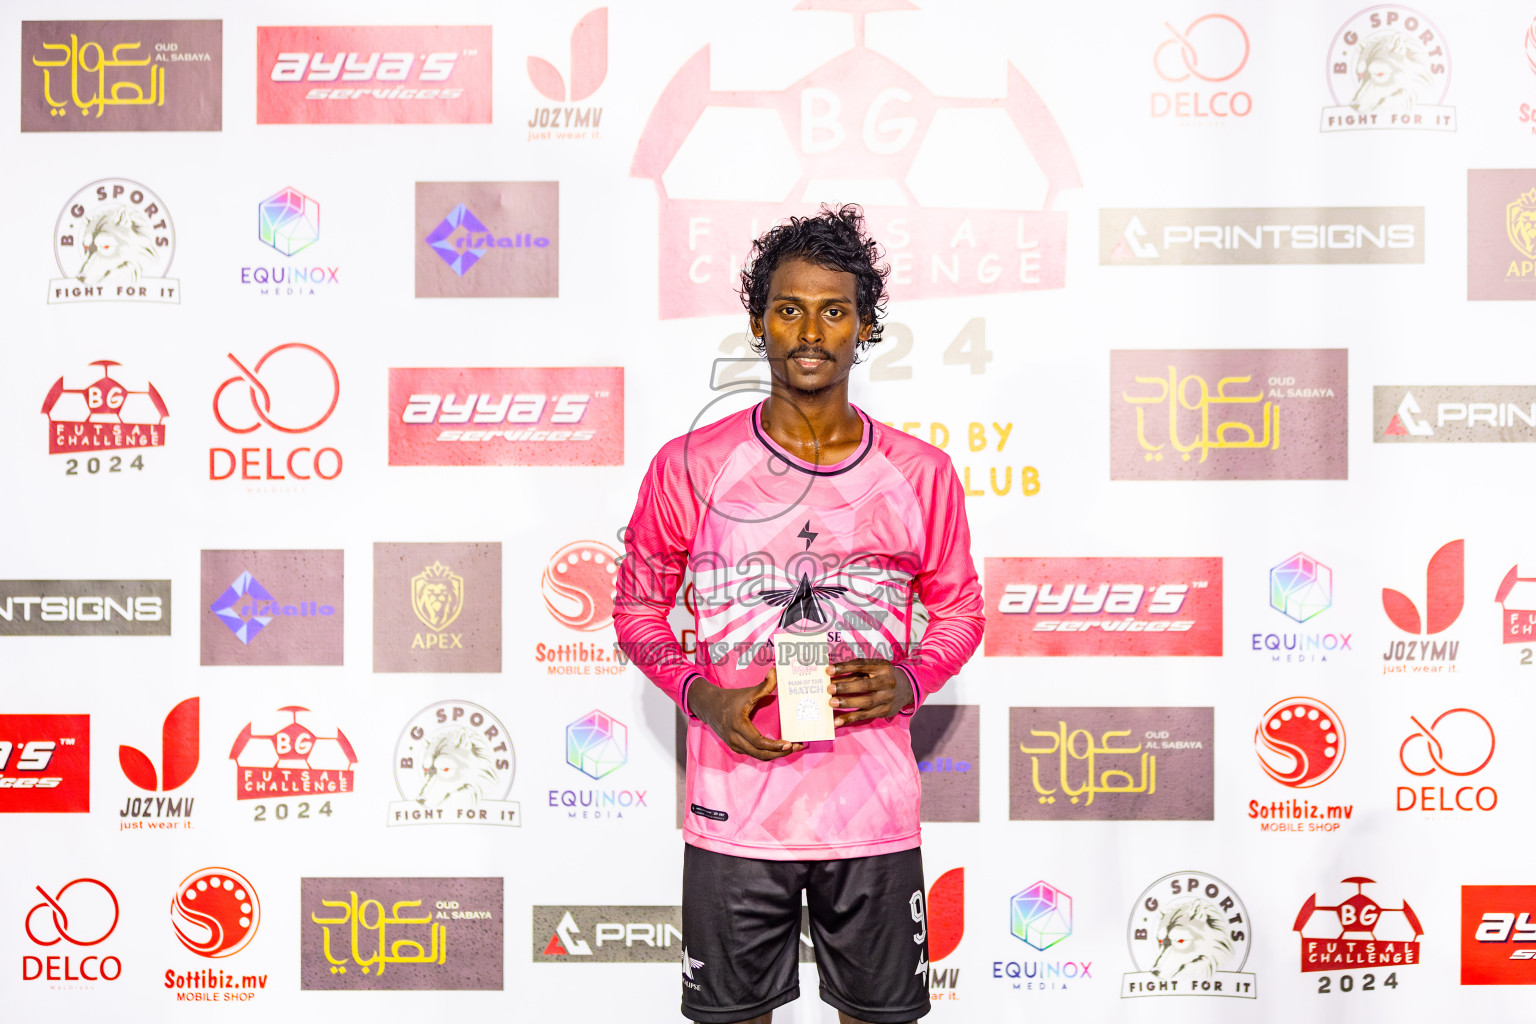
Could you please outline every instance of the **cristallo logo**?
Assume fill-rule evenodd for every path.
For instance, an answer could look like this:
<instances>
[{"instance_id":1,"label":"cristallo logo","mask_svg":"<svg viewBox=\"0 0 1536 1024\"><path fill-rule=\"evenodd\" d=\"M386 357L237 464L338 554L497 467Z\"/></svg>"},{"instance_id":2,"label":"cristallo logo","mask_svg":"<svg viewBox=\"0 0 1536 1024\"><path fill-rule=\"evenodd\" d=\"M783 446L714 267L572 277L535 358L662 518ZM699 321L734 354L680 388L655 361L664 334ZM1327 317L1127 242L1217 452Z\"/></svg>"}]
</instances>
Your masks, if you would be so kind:
<instances>
[{"instance_id":1,"label":"cristallo logo","mask_svg":"<svg viewBox=\"0 0 1536 1024\"><path fill-rule=\"evenodd\" d=\"M575 542L559 549L551 558L543 573L541 584L545 603L550 615L567 628L588 632L606 629L613 621L618 553L602 542L588 540Z\"/></svg>"},{"instance_id":2,"label":"cristallo logo","mask_svg":"<svg viewBox=\"0 0 1536 1024\"><path fill-rule=\"evenodd\" d=\"M739 313L733 269L743 243L789 212L810 212L819 202L842 200L856 187L874 235L887 247L892 269L891 290L897 300L1003 294L1064 287L1067 214L1057 208L1061 192L1082 185L1077 167L1057 122L1017 68L1008 65L1003 97L943 97L922 83L915 74L867 45L865 19L870 12L914 7L831 0L810 6L851 15L854 46L780 91L715 90L710 46L700 49L673 77L652 112L635 152L630 174L655 181L659 202L659 315L664 319ZM965 61L968 47L960 30L951 28L924 40L933 54ZM761 146L743 147L741 137L754 138Z\"/></svg>"}]
</instances>

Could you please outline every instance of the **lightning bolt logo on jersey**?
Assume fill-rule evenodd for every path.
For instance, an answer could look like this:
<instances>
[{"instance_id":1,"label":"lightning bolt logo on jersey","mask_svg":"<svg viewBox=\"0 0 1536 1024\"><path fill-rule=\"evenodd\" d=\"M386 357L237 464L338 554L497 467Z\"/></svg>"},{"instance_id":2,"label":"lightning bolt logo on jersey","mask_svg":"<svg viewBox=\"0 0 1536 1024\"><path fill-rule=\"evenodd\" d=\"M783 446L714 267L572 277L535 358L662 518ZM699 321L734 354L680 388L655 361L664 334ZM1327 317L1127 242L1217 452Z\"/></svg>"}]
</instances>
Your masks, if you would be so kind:
<instances>
[{"instance_id":1,"label":"lightning bolt logo on jersey","mask_svg":"<svg viewBox=\"0 0 1536 1024\"><path fill-rule=\"evenodd\" d=\"M910 678L916 704L962 666L980 640L982 611L958 478L947 455L923 441L872 421L861 412L862 438L851 456L836 465L813 465L791 455L769 437L755 408L685 434L662 448L643 480L619 575L615 625L627 655L686 710L686 689L696 677L729 687L758 685L773 662L774 632L831 633L834 661L875 657L893 662ZM898 851L919 846L919 784L906 715L849 726L830 744L818 744L768 765L730 750L701 721L689 718L687 786L685 840L718 853L773 859L833 859ZM698 645L690 662L665 622L687 569L693 573ZM753 722L765 736L779 737L778 710L772 698L755 709ZM928 612L928 626L913 629L918 605Z\"/></svg>"}]
</instances>

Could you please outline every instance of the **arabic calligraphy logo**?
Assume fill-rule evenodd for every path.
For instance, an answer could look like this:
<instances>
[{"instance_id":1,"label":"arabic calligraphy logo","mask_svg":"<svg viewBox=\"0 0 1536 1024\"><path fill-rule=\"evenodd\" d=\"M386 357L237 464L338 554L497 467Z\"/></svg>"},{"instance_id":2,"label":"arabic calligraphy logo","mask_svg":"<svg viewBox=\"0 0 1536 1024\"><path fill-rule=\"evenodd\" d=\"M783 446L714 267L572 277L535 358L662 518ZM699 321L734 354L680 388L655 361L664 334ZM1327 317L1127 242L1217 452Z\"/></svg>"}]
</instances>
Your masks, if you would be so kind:
<instances>
[{"instance_id":1,"label":"arabic calligraphy logo","mask_svg":"<svg viewBox=\"0 0 1536 1024\"><path fill-rule=\"evenodd\" d=\"M546 607L555 619L569 628L584 631L596 631L612 624L615 596L615 578L619 556L612 548L599 541L576 541L563 547L554 554L543 572L541 586Z\"/></svg>"},{"instance_id":2,"label":"arabic calligraphy logo","mask_svg":"<svg viewBox=\"0 0 1536 1024\"><path fill-rule=\"evenodd\" d=\"M423 899L393 901L387 916L382 901L369 899L359 903L357 891L352 890L349 901L321 899L322 906L341 909L341 917L321 919L315 911L310 914L311 921L322 926L324 951L333 975L346 974L348 960L337 960L332 953L330 925L351 925L351 961L361 967L363 974L375 973L375 977L382 977L389 963L445 964L447 955L447 926L434 923L430 908L421 918L401 916L401 908L422 908ZM386 930L391 927L427 924L431 942L430 950L422 943L409 939L398 939L386 946ZM362 955L356 941L360 931L377 931L377 946L372 955ZM366 915L370 907L375 910L374 920L369 922ZM415 955L406 955L414 947Z\"/></svg>"},{"instance_id":3,"label":"arabic calligraphy logo","mask_svg":"<svg viewBox=\"0 0 1536 1024\"><path fill-rule=\"evenodd\" d=\"M1181 33L1169 23L1164 23L1171 37L1159 44L1154 53L1154 67L1161 78L1170 82L1182 82L1194 77L1208 83L1223 82L1235 77L1246 64L1250 51L1249 39L1243 27L1235 18L1222 14L1209 14L1196 19ZM1171 48L1176 48L1178 59L1176 64ZM1204 68L1201 59L1202 52L1205 56Z\"/></svg>"},{"instance_id":4,"label":"arabic calligraphy logo","mask_svg":"<svg viewBox=\"0 0 1536 1024\"><path fill-rule=\"evenodd\" d=\"M1298 622L1305 622L1331 607L1333 586L1331 568L1304 553L1297 553L1271 569L1269 577L1271 608Z\"/></svg>"},{"instance_id":5,"label":"arabic calligraphy logo","mask_svg":"<svg viewBox=\"0 0 1536 1024\"><path fill-rule=\"evenodd\" d=\"M136 748L125 745L119 746L119 763L126 777L137 787L150 792L175 790L191 778L199 764L200 721L200 697L184 699L173 707L164 720L162 731L162 777L157 778L155 766L149 757Z\"/></svg>"},{"instance_id":6,"label":"arabic calligraphy logo","mask_svg":"<svg viewBox=\"0 0 1536 1024\"><path fill-rule=\"evenodd\" d=\"M418 619L431 630L441 632L456 620L464 607L464 579L439 561L435 561L410 579L412 608Z\"/></svg>"},{"instance_id":7,"label":"arabic calligraphy logo","mask_svg":"<svg viewBox=\"0 0 1536 1024\"><path fill-rule=\"evenodd\" d=\"M292 187L288 187L258 203L259 236L262 242L290 257L319 239L320 209L318 202Z\"/></svg>"},{"instance_id":8,"label":"arabic calligraphy logo","mask_svg":"<svg viewBox=\"0 0 1536 1024\"><path fill-rule=\"evenodd\" d=\"M239 434L251 433L264 424L280 432L294 434L307 432L320 426L331 416L339 400L339 375L333 363L320 349L304 343L293 342L277 345L255 362L254 370L248 369L231 353L227 354L242 375L224 380L214 392L213 409L217 421L228 431ZM246 382L249 404L256 419L248 426L235 426L225 417L221 402L225 389ZM272 393L258 376L279 353L289 353L267 372L274 381L274 389L284 396L280 418L293 418L301 422L313 420L301 426L288 426L274 419ZM299 354L308 352L322 363L330 378L329 396L325 387L315 388L314 381L324 377L317 374L313 359Z\"/></svg>"},{"instance_id":9,"label":"arabic calligraphy logo","mask_svg":"<svg viewBox=\"0 0 1536 1024\"><path fill-rule=\"evenodd\" d=\"M1091 806L1097 793L1129 793L1150 795L1156 792L1156 756L1143 751L1141 743L1127 749L1110 746L1113 737L1130 737L1132 730L1105 730L1096 744L1087 728L1069 732L1063 719L1055 731L1030 729L1031 736L1051 738L1048 747L1032 748L1019 743L1020 751L1031 756L1033 782L1040 804L1055 804L1057 790L1041 784L1040 755L1058 754L1059 764L1057 781L1072 805L1077 805L1085 792L1084 807ZM1140 753L1140 781L1134 779L1129 771L1107 768L1095 777L1095 759L1104 755L1132 755ZM1069 783L1068 758L1087 763L1087 782L1076 789ZM1080 750L1076 740L1083 739Z\"/></svg>"},{"instance_id":10,"label":"arabic calligraphy logo","mask_svg":"<svg viewBox=\"0 0 1536 1024\"><path fill-rule=\"evenodd\" d=\"M1038 881L1012 897L1010 901L1012 935L1038 950L1044 951L1070 936L1073 931L1073 901L1069 895L1045 881Z\"/></svg>"},{"instance_id":11,"label":"arabic calligraphy logo","mask_svg":"<svg viewBox=\"0 0 1536 1024\"><path fill-rule=\"evenodd\" d=\"M604 7L589 12L578 21L570 36L570 62L571 84L568 94L561 73L549 61L530 55L527 59L527 70L530 80L541 94L552 101L577 103L593 94L603 84L607 71L608 10Z\"/></svg>"},{"instance_id":12,"label":"arabic calligraphy logo","mask_svg":"<svg viewBox=\"0 0 1536 1024\"><path fill-rule=\"evenodd\" d=\"M224 958L239 952L253 939L260 922L260 905L256 892L250 882L238 873L222 867L208 867L192 873L181 882L171 904L172 923L178 938L187 949L207 958Z\"/></svg>"},{"instance_id":13,"label":"arabic calligraphy logo","mask_svg":"<svg viewBox=\"0 0 1536 1024\"><path fill-rule=\"evenodd\" d=\"M1441 633L1455 623L1463 607L1464 599L1464 540L1455 540L1443 545L1430 559L1426 573L1426 618L1422 625L1418 608L1410 598L1395 589L1383 588L1381 596L1384 610L1392 623L1405 632L1416 635Z\"/></svg>"},{"instance_id":14,"label":"arabic calligraphy logo","mask_svg":"<svg viewBox=\"0 0 1536 1024\"><path fill-rule=\"evenodd\" d=\"M1136 407L1137 434L1146 461L1163 461L1165 445L1148 442L1146 432L1146 406L1168 404L1168 436L1171 446L1179 451L1183 461L1189 461L1191 452L1200 450L1199 463L1205 463L1212 449L1280 449L1280 410L1278 402L1266 402L1263 387L1255 396L1226 395L1228 384L1251 384L1253 375L1222 377L1217 384L1216 394L1213 398L1204 379L1196 374L1187 375L1180 382L1175 365L1169 364L1167 378L1135 376L1135 383L1155 385L1161 389L1160 394L1150 397L1133 397L1128 391L1122 393L1122 400ZM1209 423L1211 406L1228 404L1247 405L1263 402L1258 415L1264 431L1263 438L1257 438L1254 426L1240 421L1225 422L1216 427L1213 441ZM1180 441L1178 433L1178 416L1181 409L1200 414L1201 430L1200 437L1187 447ZM1198 385L1197 400L1190 400L1190 383ZM1227 433L1230 429L1242 439L1228 440Z\"/></svg>"},{"instance_id":15,"label":"arabic calligraphy logo","mask_svg":"<svg viewBox=\"0 0 1536 1024\"><path fill-rule=\"evenodd\" d=\"M114 931L119 919L119 905L114 892L105 883L93 878L80 878L67 883L52 896L39 885L35 888L45 901L32 907L25 916L24 927L28 938L37 945L52 946L64 941L76 946L89 947L105 941ZM66 900L74 910L73 917L65 905L67 892L78 886L82 887Z\"/></svg>"},{"instance_id":16,"label":"arabic calligraphy logo","mask_svg":"<svg viewBox=\"0 0 1536 1024\"><path fill-rule=\"evenodd\" d=\"M51 116L65 116L69 113L67 102L53 100L51 69L69 67L70 98L84 115L88 117L91 106L96 106L95 118L100 118L108 106L129 105L164 106L166 66L154 66L152 55L135 61L121 52L138 50L142 44L138 42L113 44L111 59L107 58L104 47L96 42L79 43L78 35L71 33L69 45L61 43L42 43L43 49L61 51L65 54L57 60L42 60L35 56L31 58L34 67L43 68L43 92ZM130 80L114 81L109 92L106 85L107 68L125 76L129 74L115 69L148 67L147 83L142 84ZM96 76L94 97L81 98L81 72ZM94 66L90 65L92 47L95 51ZM92 86L88 78L83 84Z\"/></svg>"},{"instance_id":17,"label":"arabic calligraphy logo","mask_svg":"<svg viewBox=\"0 0 1536 1024\"><path fill-rule=\"evenodd\" d=\"M1514 201L1506 205L1506 230L1509 241L1526 259L1536 259L1536 187L1522 194Z\"/></svg>"},{"instance_id":18,"label":"arabic calligraphy logo","mask_svg":"<svg viewBox=\"0 0 1536 1024\"><path fill-rule=\"evenodd\" d=\"M1326 781L1336 772L1344 757L1346 740L1344 729L1337 715L1327 704L1310 697L1291 697L1274 705L1264 713L1254 735L1254 743L1263 770L1274 780L1292 788L1310 788Z\"/></svg>"},{"instance_id":19,"label":"arabic calligraphy logo","mask_svg":"<svg viewBox=\"0 0 1536 1024\"><path fill-rule=\"evenodd\" d=\"M600 779L627 764L628 736L627 726L612 716L599 710L594 710L566 726L566 761L570 766L595 779Z\"/></svg>"},{"instance_id":20,"label":"arabic calligraphy logo","mask_svg":"<svg viewBox=\"0 0 1536 1024\"><path fill-rule=\"evenodd\" d=\"M1431 436L1434 432L1433 427L1428 422L1416 420L1421 411L1411 392L1405 392L1397 410L1385 429L1383 434L1393 436Z\"/></svg>"},{"instance_id":21,"label":"arabic calligraphy logo","mask_svg":"<svg viewBox=\"0 0 1536 1024\"><path fill-rule=\"evenodd\" d=\"M1416 717L1409 716L1418 729L1404 740L1399 751L1400 762L1405 770L1416 776L1428 776L1438 770L1459 778L1477 774L1491 761L1497 743L1492 725L1482 714L1467 708L1454 708L1443 713L1427 726Z\"/></svg>"},{"instance_id":22,"label":"arabic calligraphy logo","mask_svg":"<svg viewBox=\"0 0 1536 1024\"><path fill-rule=\"evenodd\" d=\"M111 360L96 360L89 365L102 367L102 378L82 388L65 388L65 377L60 377L49 390L41 410L50 419L50 454L66 453L86 448L100 450L164 446L168 408L151 382L145 391L131 391L110 376L110 368L121 364Z\"/></svg>"}]
</instances>

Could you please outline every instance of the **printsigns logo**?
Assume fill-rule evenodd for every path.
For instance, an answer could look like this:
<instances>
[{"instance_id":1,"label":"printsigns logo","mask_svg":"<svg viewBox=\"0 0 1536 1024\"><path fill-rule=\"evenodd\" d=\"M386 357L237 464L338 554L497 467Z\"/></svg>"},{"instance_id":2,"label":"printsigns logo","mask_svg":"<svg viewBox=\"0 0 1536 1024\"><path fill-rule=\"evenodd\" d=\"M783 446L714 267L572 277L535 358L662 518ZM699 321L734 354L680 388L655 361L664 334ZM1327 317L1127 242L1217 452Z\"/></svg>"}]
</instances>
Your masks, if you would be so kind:
<instances>
[{"instance_id":1,"label":"printsigns logo","mask_svg":"<svg viewBox=\"0 0 1536 1024\"><path fill-rule=\"evenodd\" d=\"M1468 298L1472 300L1536 300L1536 170L1468 169Z\"/></svg>"},{"instance_id":2,"label":"printsigns logo","mask_svg":"<svg viewBox=\"0 0 1536 1024\"><path fill-rule=\"evenodd\" d=\"M1355 207L1335 208L1289 207L1285 208L1108 208L1100 210L1100 265L1172 265L1361 264L1422 264L1424 260L1424 207Z\"/></svg>"},{"instance_id":3,"label":"printsigns logo","mask_svg":"<svg viewBox=\"0 0 1536 1024\"><path fill-rule=\"evenodd\" d=\"M281 717L261 723L263 728L272 728L272 733L255 733L256 722L247 723L236 738L228 757L236 763L236 800L280 800L295 797L342 794L354 792L354 769L358 759L350 742L340 728L335 728L334 735L319 735L299 718L300 714L309 714L309 708L291 705L278 710L290 719L284 723Z\"/></svg>"},{"instance_id":4,"label":"printsigns logo","mask_svg":"<svg viewBox=\"0 0 1536 1024\"><path fill-rule=\"evenodd\" d=\"M144 391L131 391L110 376L110 368L121 364L111 360L96 360L89 365L101 367L101 378L81 388L66 388L62 375L49 390L41 410L49 418L49 454L112 451L124 449L164 446L168 408L151 382ZM110 458L108 472L121 472L122 458ZM142 470L143 462L141 454L128 463L128 468ZM76 475L79 459L73 459L65 475Z\"/></svg>"},{"instance_id":5,"label":"printsigns logo","mask_svg":"<svg viewBox=\"0 0 1536 1024\"><path fill-rule=\"evenodd\" d=\"M1379 443L1499 443L1536 441L1536 387L1516 385L1459 386L1422 385L1374 387L1374 440Z\"/></svg>"},{"instance_id":6,"label":"printsigns logo","mask_svg":"<svg viewBox=\"0 0 1536 1024\"><path fill-rule=\"evenodd\" d=\"M911 745L918 767L921 790L921 821L979 821L979 796L982 767L980 763L979 705L932 704L925 705L925 714L911 718Z\"/></svg>"},{"instance_id":7,"label":"printsigns logo","mask_svg":"<svg viewBox=\"0 0 1536 1024\"><path fill-rule=\"evenodd\" d=\"M559 549L551 558L542 575L541 586L546 607L553 618L568 628L588 632L606 629L613 621L618 553L602 542L588 540L574 542Z\"/></svg>"},{"instance_id":8,"label":"printsigns logo","mask_svg":"<svg viewBox=\"0 0 1536 1024\"><path fill-rule=\"evenodd\" d=\"M1241 898L1226 883L1204 872L1183 871L1160 878L1144 891L1133 906L1127 932L1135 971L1123 976L1121 998L1194 995L1257 998L1255 975L1241 971L1250 953L1252 924Z\"/></svg>"},{"instance_id":9,"label":"printsigns logo","mask_svg":"<svg viewBox=\"0 0 1536 1024\"><path fill-rule=\"evenodd\" d=\"M352 124L491 123L492 55L490 26L290 26L257 28L257 124Z\"/></svg>"},{"instance_id":10,"label":"printsigns logo","mask_svg":"<svg viewBox=\"0 0 1536 1024\"><path fill-rule=\"evenodd\" d=\"M85 987L82 983L118 980L123 969L119 957L93 949L111 937L120 920L120 906L114 891L105 883L93 878L76 878L52 893L39 884L34 889L43 900L30 908L24 919L24 932L35 946L55 949L47 956L25 954L22 958L22 981L74 982L73 988ZM69 946L93 950L89 955L81 956L69 951Z\"/></svg>"},{"instance_id":11,"label":"printsigns logo","mask_svg":"<svg viewBox=\"0 0 1536 1024\"><path fill-rule=\"evenodd\" d=\"M0 636L170 636L171 580L0 580Z\"/></svg>"},{"instance_id":12,"label":"printsigns logo","mask_svg":"<svg viewBox=\"0 0 1536 1024\"><path fill-rule=\"evenodd\" d=\"M532 909L534 963L575 963L642 962L676 964L683 946L681 906L553 906L535 905ZM696 970L707 965L695 962L692 967Z\"/></svg>"},{"instance_id":13,"label":"printsigns logo","mask_svg":"<svg viewBox=\"0 0 1536 1024\"><path fill-rule=\"evenodd\" d=\"M1462 885L1461 890L1461 963L1460 984L1465 985L1523 985L1536 984L1536 894L1536 885Z\"/></svg>"},{"instance_id":14,"label":"printsigns logo","mask_svg":"<svg viewBox=\"0 0 1536 1024\"><path fill-rule=\"evenodd\" d=\"M374 670L378 672L496 672L501 670L501 543L470 543L374 544Z\"/></svg>"},{"instance_id":15,"label":"printsigns logo","mask_svg":"<svg viewBox=\"0 0 1536 1024\"><path fill-rule=\"evenodd\" d=\"M201 663L207 665L342 665L343 609L342 605L343 551L219 551L205 550L202 554L202 593L207 611L201 621Z\"/></svg>"},{"instance_id":16,"label":"printsigns logo","mask_svg":"<svg viewBox=\"0 0 1536 1024\"><path fill-rule=\"evenodd\" d=\"M1220 656L1222 652L1222 560L1218 558L988 558L985 562L984 584L986 625L985 656Z\"/></svg>"},{"instance_id":17,"label":"printsigns logo","mask_svg":"<svg viewBox=\"0 0 1536 1024\"><path fill-rule=\"evenodd\" d=\"M1292 697L1274 705L1265 712L1255 730L1254 742L1261 766L1270 778L1288 787L1302 789L1320 785L1331 777L1342 763L1345 751L1345 731L1337 715L1327 704L1310 697Z\"/></svg>"},{"instance_id":18,"label":"printsigns logo","mask_svg":"<svg viewBox=\"0 0 1536 1024\"><path fill-rule=\"evenodd\" d=\"M530 80L541 95L557 104L577 104L591 96L604 82L608 68L608 8L602 7L589 12L578 21L570 36L569 89L560 72L554 65L540 57L530 55L527 59L527 71ZM528 141L555 139L600 139L599 127L603 112L603 107L556 106L535 108L528 122Z\"/></svg>"},{"instance_id":19,"label":"printsigns logo","mask_svg":"<svg viewBox=\"0 0 1536 1024\"><path fill-rule=\"evenodd\" d=\"M1010 709L1010 820L1213 820L1213 708L1014 707Z\"/></svg>"},{"instance_id":20,"label":"printsigns logo","mask_svg":"<svg viewBox=\"0 0 1536 1024\"><path fill-rule=\"evenodd\" d=\"M244 876L227 868L209 867L193 872L180 883L171 905L172 924L178 938L186 948L197 955L213 959L222 959L240 952L252 941L260 924L260 903L255 889Z\"/></svg>"},{"instance_id":21,"label":"printsigns logo","mask_svg":"<svg viewBox=\"0 0 1536 1024\"><path fill-rule=\"evenodd\" d=\"M415 259L415 297L559 297L559 182L543 182L417 182L415 213L418 243ZM476 208L489 214L490 226L473 212Z\"/></svg>"},{"instance_id":22,"label":"printsigns logo","mask_svg":"<svg viewBox=\"0 0 1536 1024\"><path fill-rule=\"evenodd\" d=\"M291 341L268 350L249 368L231 352L226 355L239 373L222 381L212 396L215 420L228 432L244 436L265 427L282 434L305 434L323 425L335 411L340 395L339 375L332 360L316 346ZM222 447L209 448L209 480L222 480L232 478L238 469L240 479L250 481L331 480L340 475L343 464L341 453L333 447L311 448L306 446L291 448L274 463L274 448L242 447L238 453Z\"/></svg>"},{"instance_id":23,"label":"printsigns logo","mask_svg":"<svg viewBox=\"0 0 1536 1024\"><path fill-rule=\"evenodd\" d=\"M1343 879L1342 885L1356 887L1335 906L1319 905L1317 894L1310 895L1299 913L1293 928L1301 937L1301 973L1362 969L1390 970L1396 967L1415 965L1420 962L1420 939L1424 931L1416 914L1405 899L1399 907L1383 907L1363 890L1376 882L1360 875ZM1394 972L1383 982L1383 987L1396 988L1397 982Z\"/></svg>"},{"instance_id":24,"label":"printsigns logo","mask_svg":"<svg viewBox=\"0 0 1536 1024\"><path fill-rule=\"evenodd\" d=\"M1420 10L1398 4L1383 4L1364 9L1340 26L1328 50L1327 78L1334 105L1323 108L1320 130L1324 132L1363 129L1408 129L1456 131L1455 109L1445 105L1450 82L1451 60L1443 34Z\"/></svg>"},{"instance_id":25,"label":"printsigns logo","mask_svg":"<svg viewBox=\"0 0 1536 1024\"><path fill-rule=\"evenodd\" d=\"M1382 605L1389 619L1398 629L1415 636L1440 634L1450 628L1460 615L1464 602L1464 540L1455 540L1445 544L1431 556L1426 573L1424 617L1413 599L1396 589L1382 588ZM1386 666L1385 671L1405 671L1409 662L1416 662L1413 672L1438 672L1444 667L1435 662L1455 663L1460 641L1399 641L1391 642L1384 656L1385 662L1400 661L1406 664Z\"/></svg>"},{"instance_id":26,"label":"printsigns logo","mask_svg":"<svg viewBox=\"0 0 1536 1024\"><path fill-rule=\"evenodd\" d=\"M1157 118L1171 117L1181 123L1210 123L1209 118L1245 117L1252 111L1252 96L1245 91L1233 90L1228 84L1247 64L1251 50L1248 34L1240 22L1226 14L1213 13L1197 17L1181 30L1171 22L1164 22L1165 34L1153 52L1153 66L1158 76L1166 83L1165 90L1151 92L1151 117Z\"/></svg>"},{"instance_id":27,"label":"printsigns logo","mask_svg":"<svg viewBox=\"0 0 1536 1024\"><path fill-rule=\"evenodd\" d=\"M440 465L622 465L624 452L624 371L623 367L533 368L390 368L389 464L399 466Z\"/></svg>"},{"instance_id":28,"label":"printsigns logo","mask_svg":"<svg viewBox=\"0 0 1536 1024\"><path fill-rule=\"evenodd\" d=\"M301 878L301 990L501 990L503 986L503 878L369 878Z\"/></svg>"},{"instance_id":29,"label":"printsigns logo","mask_svg":"<svg viewBox=\"0 0 1536 1024\"><path fill-rule=\"evenodd\" d=\"M388 825L447 824L485 824L517 827L521 824L520 803L508 800L515 772L515 755L507 728L487 709L465 701L446 701L427 706L412 718L395 744L394 781L402 800L390 803Z\"/></svg>"},{"instance_id":30,"label":"printsigns logo","mask_svg":"<svg viewBox=\"0 0 1536 1024\"><path fill-rule=\"evenodd\" d=\"M0 714L0 813L84 813L90 811L90 715L50 714Z\"/></svg>"},{"instance_id":31,"label":"printsigns logo","mask_svg":"<svg viewBox=\"0 0 1536 1024\"><path fill-rule=\"evenodd\" d=\"M1111 351L1110 476L1114 480L1348 479L1348 388L1347 349L1310 350L1115 350Z\"/></svg>"},{"instance_id":32,"label":"printsigns logo","mask_svg":"<svg viewBox=\"0 0 1536 1024\"><path fill-rule=\"evenodd\" d=\"M1470 708L1454 708L1444 712L1427 724L1418 717L1409 716L1416 729L1405 738L1399 749L1400 766L1411 775L1421 778L1462 779L1479 774L1489 765L1496 749L1496 736L1489 719ZM1498 793L1492 786L1459 786L1449 795L1443 786L1397 787L1397 811L1420 810L1433 812L1490 811L1497 807Z\"/></svg>"},{"instance_id":33,"label":"printsigns logo","mask_svg":"<svg viewBox=\"0 0 1536 1024\"><path fill-rule=\"evenodd\" d=\"M217 131L221 129L222 95L222 21L22 21L21 48L21 131Z\"/></svg>"},{"instance_id":34,"label":"printsigns logo","mask_svg":"<svg viewBox=\"0 0 1536 1024\"><path fill-rule=\"evenodd\" d=\"M1001 295L1064 286L1067 213L1056 208L1061 191L1082 185L1066 140L1045 105L1016 68L1007 66L1005 95L997 98L946 97L932 92L909 71L867 45L865 21L872 5L843 0L829 5L852 16L854 46L781 91L717 91L711 86L712 49L703 47L677 72L654 107L637 147L630 174L655 181L659 202L659 316L668 319L740 312L731 266L743 243L789 212L812 212L819 201L840 199L850 181L858 181L872 231L889 246L892 293L899 301L968 295ZM963 57L964 45L952 39L926 39L928 50ZM764 143L751 151L738 145L743 133Z\"/></svg>"},{"instance_id":35,"label":"printsigns logo","mask_svg":"<svg viewBox=\"0 0 1536 1024\"><path fill-rule=\"evenodd\" d=\"M106 178L83 187L64 204L54 231L54 253L61 277L49 282L48 303L115 301L155 302L176 304L180 302L180 281L167 276L174 255L176 234L169 212L163 201L147 187L128 179Z\"/></svg>"},{"instance_id":36,"label":"printsigns logo","mask_svg":"<svg viewBox=\"0 0 1536 1024\"><path fill-rule=\"evenodd\" d=\"M1517 564L1511 568L1502 581L1495 596L1495 601L1500 605L1503 624L1503 644L1532 643L1536 636L1536 578L1522 578L1518 576L1519 568Z\"/></svg>"}]
</instances>

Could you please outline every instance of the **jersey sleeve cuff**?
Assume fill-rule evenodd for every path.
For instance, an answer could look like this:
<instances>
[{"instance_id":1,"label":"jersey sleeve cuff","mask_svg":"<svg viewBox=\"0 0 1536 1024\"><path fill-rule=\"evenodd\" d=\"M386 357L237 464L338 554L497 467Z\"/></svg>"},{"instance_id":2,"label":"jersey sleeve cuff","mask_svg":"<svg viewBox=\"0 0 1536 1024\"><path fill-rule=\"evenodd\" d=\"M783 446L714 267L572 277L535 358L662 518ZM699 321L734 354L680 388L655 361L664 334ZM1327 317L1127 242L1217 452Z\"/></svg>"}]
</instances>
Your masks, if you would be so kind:
<instances>
[{"instance_id":1,"label":"jersey sleeve cuff","mask_svg":"<svg viewBox=\"0 0 1536 1024\"><path fill-rule=\"evenodd\" d=\"M700 674L695 672L686 676L681 686L678 700L682 709L689 718L697 718L690 709L688 705L688 694L693 682L705 678Z\"/></svg>"},{"instance_id":2,"label":"jersey sleeve cuff","mask_svg":"<svg viewBox=\"0 0 1536 1024\"><path fill-rule=\"evenodd\" d=\"M905 673L909 680L913 695L912 704L907 707L900 709L899 714L911 717L920 705L922 698L922 693L915 675L905 664L898 663L895 667Z\"/></svg>"}]
</instances>

